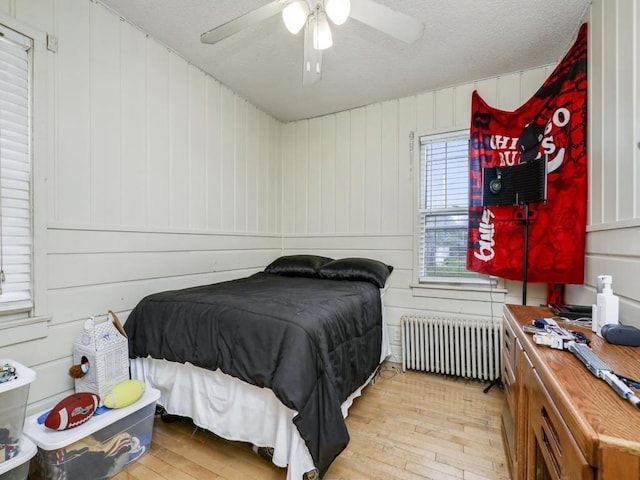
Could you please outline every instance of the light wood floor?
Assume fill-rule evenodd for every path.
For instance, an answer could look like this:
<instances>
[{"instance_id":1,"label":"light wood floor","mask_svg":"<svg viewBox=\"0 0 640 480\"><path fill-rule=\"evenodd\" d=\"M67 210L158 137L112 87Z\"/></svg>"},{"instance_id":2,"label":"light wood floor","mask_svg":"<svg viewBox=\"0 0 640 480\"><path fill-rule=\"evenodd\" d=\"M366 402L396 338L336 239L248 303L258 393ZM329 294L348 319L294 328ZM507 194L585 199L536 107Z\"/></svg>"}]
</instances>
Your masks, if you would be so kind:
<instances>
[{"instance_id":1,"label":"light wood floor","mask_svg":"<svg viewBox=\"0 0 640 480\"><path fill-rule=\"evenodd\" d=\"M485 383L418 372L397 372L398 365L386 365L375 383L365 389L362 396L355 400L346 420L351 439L348 446L329 468L324 480L368 480L421 479L508 480L500 431L500 414L504 404L504 392L496 386L484 395ZM155 480L159 479L186 480L200 479L205 480L285 480L286 473L255 454L247 444L227 441L200 429L194 434L194 426L186 422L165 424L156 416L150 452L116 476L113 480Z\"/></svg>"}]
</instances>

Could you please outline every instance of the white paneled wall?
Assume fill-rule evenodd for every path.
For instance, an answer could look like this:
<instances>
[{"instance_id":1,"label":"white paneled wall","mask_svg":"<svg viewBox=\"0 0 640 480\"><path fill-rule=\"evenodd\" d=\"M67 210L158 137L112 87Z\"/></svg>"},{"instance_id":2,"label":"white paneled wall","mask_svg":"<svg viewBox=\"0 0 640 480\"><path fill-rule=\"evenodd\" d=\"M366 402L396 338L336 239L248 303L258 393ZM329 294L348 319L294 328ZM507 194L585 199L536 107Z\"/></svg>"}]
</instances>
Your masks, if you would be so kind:
<instances>
[{"instance_id":1,"label":"white paneled wall","mask_svg":"<svg viewBox=\"0 0 640 480\"><path fill-rule=\"evenodd\" d=\"M590 43L592 47L589 69L590 91L590 121L592 125L590 132L592 169L590 225L595 228L605 228L623 222L638 225L640 217L640 195L636 192L640 179L640 150L637 146L640 136L640 45L638 41L640 34L640 5L634 0L618 0L610 1L594 0L588 20L590 24Z\"/></svg>"},{"instance_id":2,"label":"white paneled wall","mask_svg":"<svg viewBox=\"0 0 640 480\"><path fill-rule=\"evenodd\" d=\"M471 92L476 88L486 100L495 106L508 110L516 108L526 101L541 85L552 69L546 67L425 93L419 95L372 105L318 118L289 123L283 127L283 230L286 235L311 234L398 234L413 235L414 200L412 164L416 161L417 138L421 135L469 128ZM414 141L410 142L410 134L414 134Z\"/></svg>"},{"instance_id":3,"label":"white paneled wall","mask_svg":"<svg viewBox=\"0 0 640 480\"><path fill-rule=\"evenodd\" d=\"M147 227L161 229L196 229L210 232L279 233L280 180L279 123L206 74L97 3L73 0L57 0L55 4L55 24L59 45L55 60L56 149L53 162L56 195L49 211L49 222L58 225L83 225Z\"/></svg>"},{"instance_id":4,"label":"white paneled wall","mask_svg":"<svg viewBox=\"0 0 640 480\"><path fill-rule=\"evenodd\" d=\"M413 226L417 203L414 194L418 141L419 136L469 128L471 95L476 88L491 105L508 110L514 110L531 97L552 71L552 67L543 67L376 104L322 117L290 123L283 127L283 220L284 248L286 253L315 252L332 257L361 256L376 258L394 266L395 270L390 279L386 301L392 332L397 331L401 314L419 311L462 313L470 315L499 317L507 291L503 288L494 291L480 290L470 294L467 289L435 286L429 289L413 288L414 242ZM546 300L546 287L542 285L529 285L529 303L537 304ZM521 282L508 282L508 300L517 303L521 300ZM399 359L399 341L392 336L395 356Z\"/></svg>"},{"instance_id":5,"label":"white paneled wall","mask_svg":"<svg viewBox=\"0 0 640 480\"><path fill-rule=\"evenodd\" d=\"M70 392L72 385L66 373L71 361L71 343L84 319L114 309L124 317L142 296L160 290L236 278L260 269L280 253L316 253L334 257L367 256L395 265L386 296L395 357L399 359L398 322L403 313L445 312L498 318L503 301L519 302L522 284L508 281L493 290L451 287L413 288L415 198L414 193L418 136L469 128L471 92L476 89L493 106L512 111L526 101L544 81L553 67L544 67L455 86L320 117L283 125L96 2L88 0L0 0L0 17L56 37L59 51L46 53L40 71L46 73L34 105L43 135L35 151L36 195L43 189L47 202L36 203L36 290L52 319L46 332L33 341L2 347L2 354L36 368L38 380L31 389L30 410L35 410ZM640 317L638 281L640 232L639 158L640 124L640 8L635 0L594 0L588 19L590 23L590 194L587 270L587 286L569 288L569 301L591 304L596 274L611 273L621 298L621 313L627 324ZM544 302L544 286L529 284L529 303Z\"/></svg>"},{"instance_id":6,"label":"white paneled wall","mask_svg":"<svg viewBox=\"0 0 640 480\"><path fill-rule=\"evenodd\" d=\"M104 319L109 308L119 313L123 319L142 297L153 292L237 278L258 271L281 253L281 124L97 2L86 0L1 0L0 18L57 37L58 52L44 52L46 89L33 105L39 122L46 122L46 147L34 156L35 168L42 168L47 201L35 205L44 239L35 245L42 260L35 273L43 279L35 283L51 321L32 341L2 347L2 357L13 358L34 368L39 376L29 398L32 411L65 395L74 387L66 372L71 363L71 344L88 316Z\"/></svg>"},{"instance_id":7,"label":"white paneled wall","mask_svg":"<svg viewBox=\"0 0 640 480\"><path fill-rule=\"evenodd\" d=\"M620 321L640 327L640 182L640 44L640 6L636 0L594 0L588 14L590 51L589 60L589 142L590 182L585 286L574 286L569 289L569 299L574 303L590 304L594 302L596 276L603 274L612 274L614 292L620 296Z\"/></svg>"}]
</instances>

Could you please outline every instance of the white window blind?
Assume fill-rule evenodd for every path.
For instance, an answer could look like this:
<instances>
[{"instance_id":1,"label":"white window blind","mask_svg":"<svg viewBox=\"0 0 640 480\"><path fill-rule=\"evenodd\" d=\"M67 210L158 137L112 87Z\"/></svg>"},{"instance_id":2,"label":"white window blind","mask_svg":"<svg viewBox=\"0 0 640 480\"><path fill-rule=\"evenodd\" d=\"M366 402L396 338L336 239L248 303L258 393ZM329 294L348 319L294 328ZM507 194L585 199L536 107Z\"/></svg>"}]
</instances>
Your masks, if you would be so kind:
<instances>
[{"instance_id":1,"label":"white window blind","mask_svg":"<svg viewBox=\"0 0 640 480\"><path fill-rule=\"evenodd\" d=\"M31 174L30 106L31 40L12 30L0 25L0 312L27 310L32 307L32 281Z\"/></svg>"},{"instance_id":2,"label":"white window blind","mask_svg":"<svg viewBox=\"0 0 640 480\"><path fill-rule=\"evenodd\" d=\"M425 136L420 138L419 230L419 276L421 281L440 280L457 280L461 278L478 278L479 274L466 270L467 229L468 225L468 147L469 135L467 131L440 135Z\"/></svg>"}]
</instances>

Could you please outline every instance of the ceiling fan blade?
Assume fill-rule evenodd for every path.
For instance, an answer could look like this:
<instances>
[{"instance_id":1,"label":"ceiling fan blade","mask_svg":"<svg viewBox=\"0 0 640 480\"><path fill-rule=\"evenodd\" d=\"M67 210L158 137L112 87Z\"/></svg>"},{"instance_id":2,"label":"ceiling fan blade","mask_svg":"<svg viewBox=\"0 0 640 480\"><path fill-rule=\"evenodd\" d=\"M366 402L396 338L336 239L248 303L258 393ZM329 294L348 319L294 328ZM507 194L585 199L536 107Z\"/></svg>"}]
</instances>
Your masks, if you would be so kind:
<instances>
[{"instance_id":1,"label":"ceiling fan blade","mask_svg":"<svg viewBox=\"0 0 640 480\"><path fill-rule=\"evenodd\" d=\"M322 50L317 50L313 47L313 43L311 21L309 20L305 23L303 57L303 85L310 85L318 82L321 78L322 54Z\"/></svg>"},{"instance_id":2,"label":"ceiling fan blade","mask_svg":"<svg viewBox=\"0 0 640 480\"><path fill-rule=\"evenodd\" d=\"M351 8L350 17L370 26L406 43L413 43L422 37L424 30L424 24L407 15L394 10L384 5L378 3L372 0L351 0Z\"/></svg>"},{"instance_id":3,"label":"ceiling fan blade","mask_svg":"<svg viewBox=\"0 0 640 480\"><path fill-rule=\"evenodd\" d=\"M250 26L265 20L281 12L290 2L290 0L275 0L260 7L214 28L204 33L200 36L201 42L207 44L214 44Z\"/></svg>"}]
</instances>

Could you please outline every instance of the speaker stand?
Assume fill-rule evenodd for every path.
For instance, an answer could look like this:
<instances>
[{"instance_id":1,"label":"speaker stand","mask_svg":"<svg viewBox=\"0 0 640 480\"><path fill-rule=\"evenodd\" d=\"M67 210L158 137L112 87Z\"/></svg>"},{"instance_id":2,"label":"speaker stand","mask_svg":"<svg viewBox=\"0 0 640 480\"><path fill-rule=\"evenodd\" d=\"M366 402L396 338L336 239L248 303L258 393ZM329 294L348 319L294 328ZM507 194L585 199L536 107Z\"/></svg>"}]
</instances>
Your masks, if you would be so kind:
<instances>
[{"instance_id":1,"label":"speaker stand","mask_svg":"<svg viewBox=\"0 0 640 480\"><path fill-rule=\"evenodd\" d=\"M528 245L529 223L529 205L530 204L526 203L523 205L524 209L524 218L523 222L524 226L523 255L523 269L522 292L522 305L526 305L527 301L527 284L528 262Z\"/></svg>"},{"instance_id":2,"label":"speaker stand","mask_svg":"<svg viewBox=\"0 0 640 480\"><path fill-rule=\"evenodd\" d=\"M501 377L498 377L493 380L490 383L483 391L484 394L488 393L491 388L495 386L503 387L503 383L502 382Z\"/></svg>"}]
</instances>

